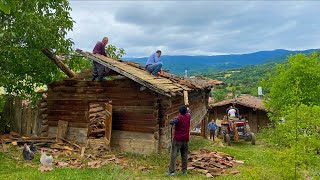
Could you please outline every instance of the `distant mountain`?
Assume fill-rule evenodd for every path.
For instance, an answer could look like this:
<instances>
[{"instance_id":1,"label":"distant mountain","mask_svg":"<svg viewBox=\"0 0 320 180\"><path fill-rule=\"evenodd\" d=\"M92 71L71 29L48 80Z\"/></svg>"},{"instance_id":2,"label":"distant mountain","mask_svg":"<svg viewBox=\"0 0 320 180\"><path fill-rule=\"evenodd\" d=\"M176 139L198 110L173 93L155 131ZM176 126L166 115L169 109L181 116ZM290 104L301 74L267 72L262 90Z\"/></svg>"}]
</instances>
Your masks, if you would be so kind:
<instances>
[{"instance_id":1,"label":"distant mountain","mask_svg":"<svg viewBox=\"0 0 320 180\"><path fill-rule=\"evenodd\" d=\"M235 68L239 68L244 66L251 65L262 64L268 62L275 62L280 60L284 60L288 55L292 55L297 53L301 53L308 54L319 49L311 49L300 51L292 51L281 49L270 51L261 51L248 54L234 54L226 55L204 56L169 56L163 55L161 58L164 63L164 69L170 70L170 72L176 74L181 75L187 70L192 74L198 72L205 72L213 70L221 70ZM142 58L124 58L124 60L129 60L137 62L144 65L148 57Z\"/></svg>"}]
</instances>

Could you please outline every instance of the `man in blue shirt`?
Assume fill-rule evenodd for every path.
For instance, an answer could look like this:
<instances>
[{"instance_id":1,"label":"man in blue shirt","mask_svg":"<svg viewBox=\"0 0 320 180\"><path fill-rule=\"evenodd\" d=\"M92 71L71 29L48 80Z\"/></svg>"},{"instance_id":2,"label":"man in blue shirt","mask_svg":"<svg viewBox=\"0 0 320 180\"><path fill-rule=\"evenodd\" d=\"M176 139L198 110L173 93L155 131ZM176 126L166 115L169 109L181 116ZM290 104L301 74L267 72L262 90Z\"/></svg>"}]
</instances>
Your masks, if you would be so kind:
<instances>
[{"instance_id":1,"label":"man in blue shirt","mask_svg":"<svg viewBox=\"0 0 320 180\"><path fill-rule=\"evenodd\" d=\"M159 50L157 51L155 52L157 53L153 53L148 59L146 63L146 69L150 72L155 76L158 76L158 72L160 71L162 67L162 63L160 59L161 53L161 51Z\"/></svg>"},{"instance_id":2,"label":"man in blue shirt","mask_svg":"<svg viewBox=\"0 0 320 180\"><path fill-rule=\"evenodd\" d=\"M217 126L213 119L212 120L208 125L208 128L210 132L210 138L211 140L211 137L214 142L215 132L217 128Z\"/></svg>"}]
</instances>

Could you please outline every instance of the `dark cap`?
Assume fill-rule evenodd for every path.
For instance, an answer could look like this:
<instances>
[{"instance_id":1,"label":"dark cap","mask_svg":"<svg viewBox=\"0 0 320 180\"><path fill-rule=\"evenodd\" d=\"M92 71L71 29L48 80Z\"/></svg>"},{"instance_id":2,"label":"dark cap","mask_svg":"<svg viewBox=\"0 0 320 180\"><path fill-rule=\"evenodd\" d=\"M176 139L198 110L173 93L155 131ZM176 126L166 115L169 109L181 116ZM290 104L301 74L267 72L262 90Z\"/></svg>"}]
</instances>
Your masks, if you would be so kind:
<instances>
[{"instance_id":1,"label":"dark cap","mask_svg":"<svg viewBox=\"0 0 320 180\"><path fill-rule=\"evenodd\" d=\"M187 107L185 105L181 105L183 106L180 106L179 111L179 113L183 115L187 113Z\"/></svg>"}]
</instances>

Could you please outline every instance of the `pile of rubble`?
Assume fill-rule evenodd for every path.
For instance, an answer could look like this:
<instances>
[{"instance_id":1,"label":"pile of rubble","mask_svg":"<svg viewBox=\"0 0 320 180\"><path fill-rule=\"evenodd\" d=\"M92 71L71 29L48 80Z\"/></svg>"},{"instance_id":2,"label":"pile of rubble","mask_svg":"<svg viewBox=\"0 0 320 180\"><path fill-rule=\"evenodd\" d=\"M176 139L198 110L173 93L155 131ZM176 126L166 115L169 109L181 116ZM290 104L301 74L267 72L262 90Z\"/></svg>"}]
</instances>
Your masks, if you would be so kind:
<instances>
[{"instance_id":1,"label":"pile of rubble","mask_svg":"<svg viewBox=\"0 0 320 180\"><path fill-rule=\"evenodd\" d=\"M243 164L243 161L239 161L235 160L232 156L225 154L221 152L206 150L207 149L202 149L198 151L193 151L190 153L188 166L188 170L193 170L204 174L208 177L218 176L228 174L226 169L232 168L235 163ZM236 174L241 172L235 170L230 172L228 173L230 174Z\"/></svg>"},{"instance_id":2,"label":"pile of rubble","mask_svg":"<svg viewBox=\"0 0 320 180\"><path fill-rule=\"evenodd\" d=\"M105 138L99 139L88 139L87 144L79 148L72 149L68 149L65 147L61 150L55 146L51 146L48 150L53 152L53 156L55 160L55 167L65 167L84 168L88 167L93 168L98 168L102 166L110 163L117 164L123 167L128 167L128 161L125 157L121 156L117 156L109 153L109 149L106 145Z\"/></svg>"},{"instance_id":3,"label":"pile of rubble","mask_svg":"<svg viewBox=\"0 0 320 180\"><path fill-rule=\"evenodd\" d=\"M44 148L47 154L53 156L54 167L92 168L98 168L107 164L116 164L124 168L135 169L146 171L148 171L155 168L153 167L147 167L135 164L129 163L129 159L121 155L110 154L110 148L107 144L105 138L89 138L86 144L80 146L74 143L65 140L62 142L57 141L56 138L30 137L23 137L18 135L17 133L12 132L9 134L0 136L0 152L8 152L9 143L20 151L23 149L23 144L26 143L30 145L31 141L38 149ZM236 160L235 158L227 154L220 152L203 149L196 151L192 151L189 156L188 170L195 171L205 174L207 177L211 177L230 174L237 174L241 172L231 169L236 163L241 164L245 162ZM39 165L37 162L32 162L33 167ZM15 156L18 161L24 158ZM40 156L39 150L36 155L36 156Z\"/></svg>"},{"instance_id":4,"label":"pile of rubble","mask_svg":"<svg viewBox=\"0 0 320 180\"><path fill-rule=\"evenodd\" d=\"M39 137L28 137L20 136L18 133L12 132L10 134L0 135L0 152L10 153L18 162L20 164L26 161L20 161L23 160L22 154L19 153L19 156L16 156L17 153L9 152L10 147L14 147L17 151L22 153L23 146L26 142L28 146L32 143L36 146L38 150L34 156L40 156L40 148L44 148L47 155L52 155L53 157L54 167L62 167L85 168L98 168L106 164L110 163L119 165L122 167L128 167L128 159L123 156L119 155L110 154L109 148L106 144L106 138L98 138L88 139L86 144L81 146L75 143L67 141L60 142L55 139L57 138ZM34 162L32 163L27 165L34 166L38 166L40 162Z\"/></svg>"}]
</instances>

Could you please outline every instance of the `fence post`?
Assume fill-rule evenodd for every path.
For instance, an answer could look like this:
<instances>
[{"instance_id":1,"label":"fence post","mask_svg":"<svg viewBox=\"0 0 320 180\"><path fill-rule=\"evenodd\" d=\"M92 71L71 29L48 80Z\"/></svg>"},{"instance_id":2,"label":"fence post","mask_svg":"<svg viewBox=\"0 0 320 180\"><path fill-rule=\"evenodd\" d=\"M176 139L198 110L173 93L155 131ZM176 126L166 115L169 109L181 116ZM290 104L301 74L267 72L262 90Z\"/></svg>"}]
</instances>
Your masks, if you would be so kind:
<instances>
[{"instance_id":1,"label":"fence post","mask_svg":"<svg viewBox=\"0 0 320 180\"><path fill-rule=\"evenodd\" d=\"M29 103L27 109L26 125L26 135L31 135L31 131L32 127L31 128L32 124L32 105L33 104Z\"/></svg>"},{"instance_id":2,"label":"fence post","mask_svg":"<svg viewBox=\"0 0 320 180\"><path fill-rule=\"evenodd\" d=\"M6 128L6 125L10 125L11 127L8 130L12 130L11 129L12 126L13 127L15 123L14 122L14 114L13 105L14 99L12 95L8 95L4 106L0 123L0 133L1 133L5 132Z\"/></svg>"},{"instance_id":3,"label":"fence post","mask_svg":"<svg viewBox=\"0 0 320 180\"><path fill-rule=\"evenodd\" d=\"M33 108L32 111L32 135L37 135L38 125L38 106L37 106Z\"/></svg>"},{"instance_id":4,"label":"fence post","mask_svg":"<svg viewBox=\"0 0 320 180\"><path fill-rule=\"evenodd\" d=\"M21 125L21 135L25 135L26 133L26 120L27 108L26 104L23 104L22 107L23 107L22 110Z\"/></svg>"},{"instance_id":5,"label":"fence post","mask_svg":"<svg viewBox=\"0 0 320 180\"><path fill-rule=\"evenodd\" d=\"M22 133L21 130L21 122L22 106L22 102L21 98L20 98L16 96L15 99L15 110L14 108L15 116L15 126L14 131L15 131L20 134Z\"/></svg>"}]
</instances>

